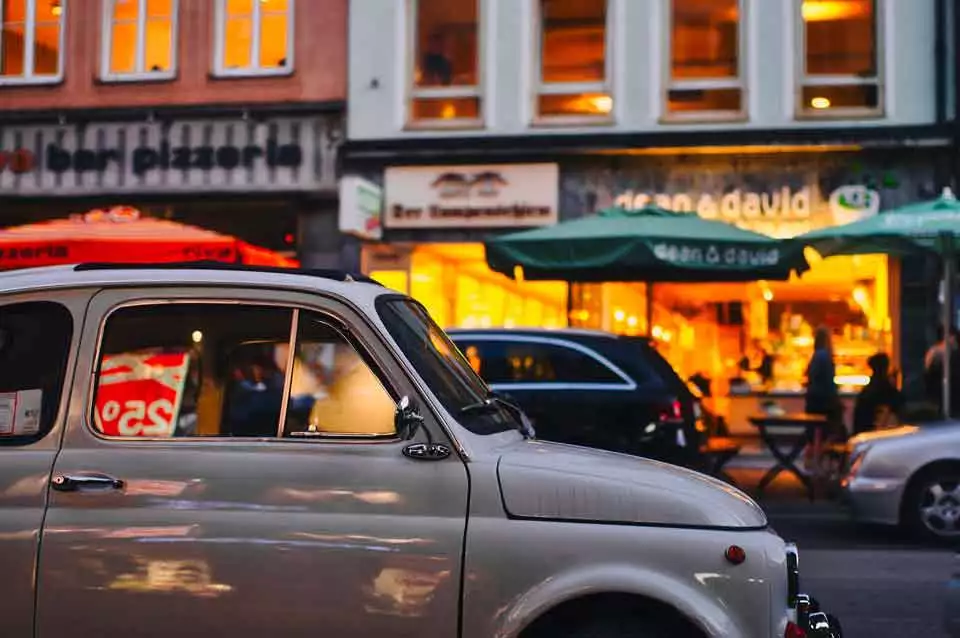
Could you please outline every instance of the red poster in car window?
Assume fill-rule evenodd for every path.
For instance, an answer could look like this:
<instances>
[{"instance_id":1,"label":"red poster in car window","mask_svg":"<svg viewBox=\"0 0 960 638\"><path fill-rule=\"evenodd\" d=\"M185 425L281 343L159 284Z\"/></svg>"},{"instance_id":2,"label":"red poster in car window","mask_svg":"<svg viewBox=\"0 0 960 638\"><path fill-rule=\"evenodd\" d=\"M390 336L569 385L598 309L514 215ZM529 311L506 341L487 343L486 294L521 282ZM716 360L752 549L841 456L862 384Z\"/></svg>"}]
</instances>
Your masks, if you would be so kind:
<instances>
[{"instance_id":1,"label":"red poster in car window","mask_svg":"<svg viewBox=\"0 0 960 638\"><path fill-rule=\"evenodd\" d=\"M166 354L128 354L104 357L100 371L95 410L95 422L99 431L108 436L139 437L172 437L182 401L190 358L188 353Z\"/></svg>"}]
</instances>

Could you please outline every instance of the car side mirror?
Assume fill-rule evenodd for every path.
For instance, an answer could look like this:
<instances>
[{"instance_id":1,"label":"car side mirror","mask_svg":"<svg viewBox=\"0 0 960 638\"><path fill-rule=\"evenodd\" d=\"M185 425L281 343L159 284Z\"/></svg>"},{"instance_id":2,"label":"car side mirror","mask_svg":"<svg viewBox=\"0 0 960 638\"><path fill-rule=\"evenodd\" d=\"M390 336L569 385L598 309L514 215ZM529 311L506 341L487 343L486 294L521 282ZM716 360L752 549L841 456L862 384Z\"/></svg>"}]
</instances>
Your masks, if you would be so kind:
<instances>
[{"instance_id":1,"label":"car side mirror","mask_svg":"<svg viewBox=\"0 0 960 638\"><path fill-rule=\"evenodd\" d=\"M398 401L395 413L395 428L398 435L403 440L410 440L414 438L424 422L424 418L408 396L405 395Z\"/></svg>"}]
</instances>

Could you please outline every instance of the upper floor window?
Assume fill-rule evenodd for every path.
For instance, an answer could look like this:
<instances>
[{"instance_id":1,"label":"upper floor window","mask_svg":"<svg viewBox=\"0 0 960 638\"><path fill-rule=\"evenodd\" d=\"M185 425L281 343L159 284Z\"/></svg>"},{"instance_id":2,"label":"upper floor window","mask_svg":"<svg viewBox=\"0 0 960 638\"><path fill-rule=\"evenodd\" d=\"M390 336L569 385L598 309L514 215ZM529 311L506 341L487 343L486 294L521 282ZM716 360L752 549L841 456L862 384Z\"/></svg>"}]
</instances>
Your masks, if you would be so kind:
<instances>
[{"instance_id":1,"label":"upper floor window","mask_svg":"<svg viewBox=\"0 0 960 638\"><path fill-rule=\"evenodd\" d=\"M613 104L609 83L611 78L611 63L607 0L535 0L537 8L538 80L536 99L536 120L555 121L610 120Z\"/></svg>"},{"instance_id":2,"label":"upper floor window","mask_svg":"<svg viewBox=\"0 0 960 638\"><path fill-rule=\"evenodd\" d=\"M0 21L2 25L0 32L0 84L47 83L59 81L62 77L63 53L63 19L66 8L66 0L0 0Z\"/></svg>"},{"instance_id":3,"label":"upper floor window","mask_svg":"<svg viewBox=\"0 0 960 638\"><path fill-rule=\"evenodd\" d=\"M293 69L294 0L217 0L216 47L215 71L217 75L232 75L241 76L290 74Z\"/></svg>"},{"instance_id":4,"label":"upper floor window","mask_svg":"<svg viewBox=\"0 0 960 638\"><path fill-rule=\"evenodd\" d=\"M740 116L743 111L743 90L741 19L740 0L671 0L669 39L669 83L666 93L666 115L668 119L682 119L727 118Z\"/></svg>"},{"instance_id":5,"label":"upper floor window","mask_svg":"<svg viewBox=\"0 0 960 638\"><path fill-rule=\"evenodd\" d=\"M412 81L408 119L410 124L433 126L476 126L482 121L480 79L480 33L479 0L411 0L412 15L416 18L411 21L413 42Z\"/></svg>"},{"instance_id":6,"label":"upper floor window","mask_svg":"<svg viewBox=\"0 0 960 638\"><path fill-rule=\"evenodd\" d=\"M879 67L878 0L800 0L802 32L802 57L800 66L799 109L803 115L844 115L877 112L882 108L881 93L881 75Z\"/></svg>"},{"instance_id":7,"label":"upper floor window","mask_svg":"<svg viewBox=\"0 0 960 638\"><path fill-rule=\"evenodd\" d=\"M104 0L105 15L104 46L102 66L104 79L138 79L167 78L173 75L175 67L177 0Z\"/></svg>"}]
</instances>

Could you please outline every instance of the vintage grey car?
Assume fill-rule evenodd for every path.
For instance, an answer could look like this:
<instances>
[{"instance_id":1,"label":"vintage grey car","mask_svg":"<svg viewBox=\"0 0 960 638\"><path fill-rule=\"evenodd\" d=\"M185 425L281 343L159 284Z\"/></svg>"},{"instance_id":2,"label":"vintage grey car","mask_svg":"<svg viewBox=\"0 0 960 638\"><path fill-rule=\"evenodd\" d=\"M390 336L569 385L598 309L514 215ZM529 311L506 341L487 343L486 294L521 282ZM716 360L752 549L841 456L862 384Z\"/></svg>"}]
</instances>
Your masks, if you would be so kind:
<instances>
[{"instance_id":1,"label":"vintage grey car","mask_svg":"<svg viewBox=\"0 0 960 638\"><path fill-rule=\"evenodd\" d=\"M842 484L843 494L856 521L894 526L899 524L923 541L960 540L960 422L949 421L904 426L860 434L849 441L849 462Z\"/></svg>"},{"instance_id":2,"label":"vintage grey car","mask_svg":"<svg viewBox=\"0 0 960 638\"><path fill-rule=\"evenodd\" d=\"M700 474L648 460L531 439L520 412L492 394L417 302L359 277L334 272L269 270L199 264L136 267L89 264L0 274L0 613L4 638L223 636L452 637L695 637L754 638L839 635L817 603L800 592L797 550L772 532L760 507L738 490Z\"/></svg>"}]
</instances>

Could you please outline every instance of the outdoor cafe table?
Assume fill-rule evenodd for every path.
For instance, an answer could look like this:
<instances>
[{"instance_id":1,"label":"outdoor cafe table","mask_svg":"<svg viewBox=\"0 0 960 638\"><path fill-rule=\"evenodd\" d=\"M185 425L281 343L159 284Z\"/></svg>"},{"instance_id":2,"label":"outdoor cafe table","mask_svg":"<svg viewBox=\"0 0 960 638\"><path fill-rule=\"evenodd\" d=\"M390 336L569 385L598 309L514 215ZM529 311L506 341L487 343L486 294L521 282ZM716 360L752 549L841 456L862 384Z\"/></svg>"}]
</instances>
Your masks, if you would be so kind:
<instances>
[{"instance_id":1,"label":"outdoor cafe table","mask_svg":"<svg viewBox=\"0 0 960 638\"><path fill-rule=\"evenodd\" d=\"M815 495L814 484L809 475L796 465L796 461L808 445L812 446L813 458L818 461L823 430L827 424L827 420L824 416L805 413L790 413L781 415L760 414L749 417L750 423L758 429L762 441L778 462L763 475L758 486L758 493L762 495L765 487L784 471L791 473L799 479L806 489L809 498L813 502ZM780 447L785 443L791 446L786 453Z\"/></svg>"}]
</instances>

